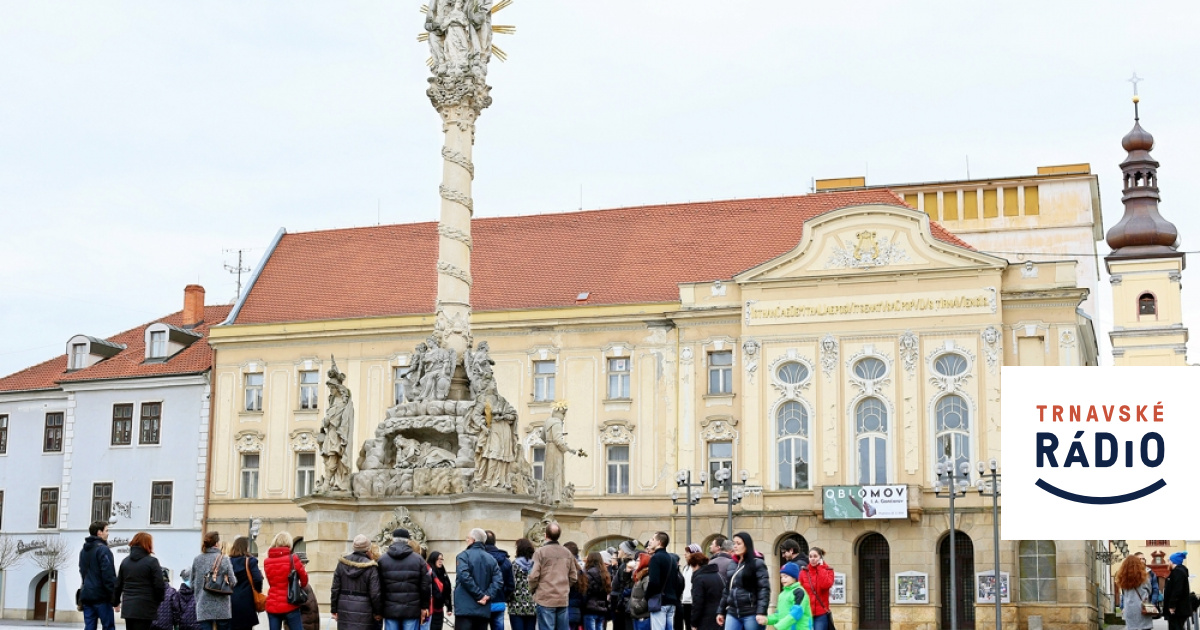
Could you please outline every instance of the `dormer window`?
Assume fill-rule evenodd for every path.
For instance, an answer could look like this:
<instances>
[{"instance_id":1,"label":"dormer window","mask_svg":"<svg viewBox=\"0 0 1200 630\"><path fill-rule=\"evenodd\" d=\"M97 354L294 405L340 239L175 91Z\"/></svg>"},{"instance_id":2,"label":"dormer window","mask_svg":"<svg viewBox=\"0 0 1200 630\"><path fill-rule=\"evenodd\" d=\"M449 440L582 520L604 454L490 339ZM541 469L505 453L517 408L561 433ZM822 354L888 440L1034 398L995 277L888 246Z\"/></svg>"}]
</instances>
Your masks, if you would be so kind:
<instances>
[{"instance_id":1,"label":"dormer window","mask_svg":"<svg viewBox=\"0 0 1200 630\"><path fill-rule=\"evenodd\" d=\"M149 358L164 358L166 355L166 348L167 336L166 331L152 331L150 334L150 341Z\"/></svg>"},{"instance_id":2,"label":"dormer window","mask_svg":"<svg viewBox=\"0 0 1200 630\"><path fill-rule=\"evenodd\" d=\"M114 343L106 340L84 335L76 335L67 342L68 370L74 371L88 368L97 363L116 355L127 347L122 344Z\"/></svg>"},{"instance_id":3,"label":"dormer window","mask_svg":"<svg viewBox=\"0 0 1200 630\"><path fill-rule=\"evenodd\" d=\"M88 344L84 343L71 344L71 354L70 369L75 370L81 369L87 366L87 350Z\"/></svg>"},{"instance_id":4,"label":"dormer window","mask_svg":"<svg viewBox=\"0 0 1200 630\"><path fill-rule=\"evenodd\" d=\"M202 337L199 333L161 322L147 326L145 333L145 361L165 362Z\"/></svg>"}]
</instances>

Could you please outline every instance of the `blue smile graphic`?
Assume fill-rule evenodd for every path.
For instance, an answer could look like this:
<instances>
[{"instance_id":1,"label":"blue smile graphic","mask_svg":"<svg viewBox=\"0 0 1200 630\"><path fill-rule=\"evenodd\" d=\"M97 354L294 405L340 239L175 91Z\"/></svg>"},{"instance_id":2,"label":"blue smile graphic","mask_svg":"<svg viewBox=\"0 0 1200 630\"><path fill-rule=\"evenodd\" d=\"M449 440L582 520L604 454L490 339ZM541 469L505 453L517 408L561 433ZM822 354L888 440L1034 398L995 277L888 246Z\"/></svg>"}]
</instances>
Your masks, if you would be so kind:
<instances>
[{"instance_id":1,"label":"blue smile graphic","mask_svg":"<svg viewBox=\"0 0 1200 630\"><path fill-rule=\"evenodd\" d=\"M1058 488L1039 478L1035 485L1049 493L1064 499L1080 503L1098 505L1105 505L1122 503L1132 501L1149 495L1166 486L1166 482L1162 479L1142 489L1122 495L1107 497L1095 497L1077 494Z\"/></svg>"}]
</instances>

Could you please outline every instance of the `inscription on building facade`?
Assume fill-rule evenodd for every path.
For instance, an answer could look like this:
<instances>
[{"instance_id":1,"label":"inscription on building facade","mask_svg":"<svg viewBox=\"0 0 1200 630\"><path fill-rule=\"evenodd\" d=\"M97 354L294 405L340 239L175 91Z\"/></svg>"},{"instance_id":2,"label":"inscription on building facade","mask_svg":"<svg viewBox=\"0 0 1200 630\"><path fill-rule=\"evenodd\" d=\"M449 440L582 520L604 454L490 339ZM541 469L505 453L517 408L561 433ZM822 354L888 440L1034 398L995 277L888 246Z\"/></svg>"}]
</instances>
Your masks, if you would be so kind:
<instances>
[{"instance_id":1,"label":"inscription on building facade","mask_svg":"<svg viewBox=\"0 0 1200 630\"><path fill-rule=\"evenodd\" d=\"M984 289L963 291L951 293L938 292L878 295L865 300L855 297L833 298L817 298L765 301L748 301L745 307L747 325L791 324L824 321L835 319L842 320L892 318L919 316L940 316L996 313L996 289L989 287Z\"/></svg>"}]
</instances>

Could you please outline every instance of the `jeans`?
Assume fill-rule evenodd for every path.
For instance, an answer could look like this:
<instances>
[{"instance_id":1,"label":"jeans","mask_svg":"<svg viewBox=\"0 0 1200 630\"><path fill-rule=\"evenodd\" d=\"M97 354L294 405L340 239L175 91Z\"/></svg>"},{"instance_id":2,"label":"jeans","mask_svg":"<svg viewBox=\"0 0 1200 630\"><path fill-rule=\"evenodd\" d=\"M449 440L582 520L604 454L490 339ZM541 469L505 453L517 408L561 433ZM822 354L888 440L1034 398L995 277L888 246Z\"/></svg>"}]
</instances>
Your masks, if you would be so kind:
<instances>
[{"instance_id":1,"label":"jeans","mask_svg":"<svg viewBox=\"0 0 1200 630\"><path fill-rule=\"evenodd\" d=\"M652 630L671 630L673 624L676 605L662 605L660 612L650 612L650 618Z\"/></svg>"},{"instance_id":2,"label":"jeans","mask_svg":"<svg viewBox=\"0 0 1200 630\"><path fill-rule=\"evenodd\" d=\"M813 617L813 630L828 630L830 625L831 618L831 613L827 613L823 615Z\"/></svg>"},{"instance_id":3,"label":"jeans","mask_svg":"<svg viewBox=\"0 0 1200 630\"><path fill-rule=\"evenodd\" d=\"M583 617L583 626L584 630L604 630L605 627L606 617L602 615L597 615L585 614Z\"/></svg>"},{"instance_id":4,"label":"jeans","mask_svg":"<svg viewBox=\"0 0 1200 630\"><path fill-rule=\"evenodd\" d=\"M512 630L537 630L537 619L536 615L515 615L509 614L509 622Z\"/></svg>"},{"instance_id":5,"label":"jeans","mask_svg":"<svg viewBox=\"0 0 1200 630\"><path fill-rule=\"evenodd\" d=\"M288 630L303 630L302 621L302 614L299 608L287 613L280 614L276 613L268 613L269 626L270 630L280 630L281 626L286 623Z\"/></svg>"},{"instance_id":6,"label":"jeans","mask_svg":"<svg viewBox=\"0 0 1200 630\"><path fill-rule=\"evenodd\" d=\"M115 625L114 610L112 605L105 603L98 604L89 604L83 605L83 611L86 630L96 630L97 622L101 625L103 630L115 630Z\"/></svg>"},{"instance_id":7,"label":"jeans","mask_svg":"<svg viewBox=\"0 0 1200 630\"><path fill-rule=\"evenodd\" d=\"M490 618L490 624L491 630L505 630L505 610L492 610Z\"/></svg>"},{"instance_id":8,"label":"jeans","mask_svg":"<svg viewBox=\"0 0 1200 630\"><path fill-rule=\"evenodd\" d=\"M724 630L760 630L760 626L757 622L755 614L743 617L726 616Z\"/></svg>"},{"instance_id":9,"label":"jeans","mask_svg":"<svg viewBox=\"0 0 1200 630\"><path fill-rule=\"evenodd\" d=\"M546 607L539 605L537 607L537 630L568 630L569 626L569 609L567 606L559 607Z\"/></svg>"},{"instance_id":10,"label":"jeans","mask_svg":"<svg viewBox=\"0 0 1200 630\"><path fill-rule=\"evenodd\" d=\"M384 618L384 630L419 630L420 625L420 618L414 618L396 619ZM274 626L269 630L277 630ZM299 627L294 630L301 630Z\"/></svg>"},{"instance_id":11,"label":"jeans","mask_svg":"<svg viewBox=\"0 0 1200 630\"><path fill-rule=\"evenodd\" d=\"M651 630L651 621L648 617L647 619L633 619L633 626L634 630Z\"/></svg>"}]
</instances>

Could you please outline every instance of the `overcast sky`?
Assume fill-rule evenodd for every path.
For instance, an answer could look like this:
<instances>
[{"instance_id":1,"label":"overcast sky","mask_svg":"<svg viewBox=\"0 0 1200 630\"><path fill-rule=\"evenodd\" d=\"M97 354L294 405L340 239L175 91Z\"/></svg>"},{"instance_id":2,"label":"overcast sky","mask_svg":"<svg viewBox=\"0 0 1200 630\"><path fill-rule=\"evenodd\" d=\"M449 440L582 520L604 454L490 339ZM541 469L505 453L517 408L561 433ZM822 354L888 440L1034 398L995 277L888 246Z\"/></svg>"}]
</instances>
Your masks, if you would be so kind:
<instances>
[{"instance_id":1,"label":"overcast sky","mask_svg":"<svg viewBox=\"0 0 1200 630\"><path fill-rule=\"evenodd\" d=\"M1180 227L1185 250L1200 249L1200 215L1185 191L1200 169L1200 40L1193 35L1200 11L1194 2L718 2L710 0L518 0L494 21L519 27L516 35L495 38L511 58L489 70L494 102L478 122L474 195L477 217L806 193L813 178L865 175L872 184L961 179L968 154L973 178L1030 174L1040 165L1089 162L1100 178L1105 230L1120 218L1120 138L1131 128L1130 73L1142 75L1143 123L1157 138L1164 215ZM213 303L233 301L235 280L225 269L242 248L254 268L275 233L437 219L441 124L425 96L427 47L415 41L423 23L418 0L363 2L12 2L0 8L0 375L60 354L73 333L108 336L182 308L182 287L199 281ZM1200 284L1184 273L1188 326L1200 327ZM1110 306L1102 293L1098 327L1106 343ZM328 273L337 261L313 260L312 274Z\"/></svg>"}]
</instances>

